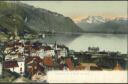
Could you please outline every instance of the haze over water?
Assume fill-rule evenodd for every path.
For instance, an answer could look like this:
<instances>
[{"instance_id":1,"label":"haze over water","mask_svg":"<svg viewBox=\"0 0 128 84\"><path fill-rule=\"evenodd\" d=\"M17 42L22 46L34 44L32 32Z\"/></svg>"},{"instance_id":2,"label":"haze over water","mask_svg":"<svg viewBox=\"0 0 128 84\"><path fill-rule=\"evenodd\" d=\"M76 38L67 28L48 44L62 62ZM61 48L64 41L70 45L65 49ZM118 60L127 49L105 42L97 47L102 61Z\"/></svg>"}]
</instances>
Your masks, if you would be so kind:
<instances>
[{"instance_id":1,"label":"haze over water","mask_svg":"<svg viewBox=\"0 0 128 84\"><path fill-rule=\"evenodd\" d=\"M70 43L68 45L69 48L72 49L73 49L77 51L83 50L83 51L87 50L89 46L92 47L98 47L101 49L99 50L114 51L118 51L122 53L127 53L127 35L125 34L126 35L122 34L85 34L77 38Z\"/></svg>"},{"instance_id":2,"label":"haze over water","mask_svg":"<svg viewBox=\"0 0 128 84\"><path fill-rule=\"evenodd\" d=\"M91 48L92 47L99 47L102 52L102 50L109 51L113 51L117 52L118 51L124 54L128 53L127 52L127 35L125 34L106 34L90 33L85 33L87 34L83 34L79 36L75 35L62 35L46 36L46 38L41 40L43 41L41 42L50 43L55 43L55 41L59 44L64 44L71 49L77 51L86 51L90 45Z\"/></svg>"}]
</instances>

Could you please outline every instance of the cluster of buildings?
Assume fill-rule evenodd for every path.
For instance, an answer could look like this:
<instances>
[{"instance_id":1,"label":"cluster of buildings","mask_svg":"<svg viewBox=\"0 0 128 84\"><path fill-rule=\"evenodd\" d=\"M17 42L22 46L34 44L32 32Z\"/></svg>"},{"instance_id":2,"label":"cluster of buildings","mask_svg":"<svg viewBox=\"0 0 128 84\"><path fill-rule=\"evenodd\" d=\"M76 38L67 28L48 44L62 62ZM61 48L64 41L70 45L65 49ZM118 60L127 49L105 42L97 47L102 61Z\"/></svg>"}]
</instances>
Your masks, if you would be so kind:
<instances>
[{"instance_id":1,"label":"cluster of buildings","mask_svg":"<svg viewBox=\"0 0 128 84\"><path fill-rule=\"evenodd\" d=\"M23 76L26 75L32 79L32 80L36 80L36 78L42 78L38 76L42 76L45 75L47 71L52 70L72 70L73 68L73 60L69 55L69 48L64 45L59 45L55 43L53 44L44 44L39 42L35 42L20 40L13 40L6 43L5 44L4 55L5 55L3 63L3 68L9 70L13 72L15 72Z\"/></svg>"},{"instance_id":2,"label":"cluster of buildings","mask_svg":"<svg viewBox=\"0 0 128 84\"><path fill-rule=\"evenodd\" d=\"M121 67L120 70L122 67L122 71L123 70L127 69L127 63L128 59L127 54L122 54L119 52L105 51L106 50L100 51L101 50L97 47L88 47L88 51L82 52L75 52L75 57L77 57L81 64L82 63L86 63L85 66L89 65L91 63L91 65L96 66L98 66L98 68L107 69L115 70L116 65L117 66L120 66ZM87 64L88 62L89 64Z\"/></svg>"},{"instance_id":3,"label":"cluster of buildings","mask_svg":"<svg viewBox=\"0 0 128 84\"><path fill-rule=\"evenodd\" d=\"M1 69L3 68L12 71L10 72L15 72L21 75L22 76L26 76L31 79L34 80L42 80L47 71L52 70L89 70L102 70L101 66L100 68L96 63L90 63L80 64L83 62L87 60L88 61L95 59L100 58L104 56L107 56L111 54L107 52L100 52L98 47L90 47L89 46L88 51L82 52L77 52L70 50L64 45L58 45L57 43L51 44L46 44L38 42L39 41L33 42L25 40L13 40L8 42L6 42L4 48L5 46L4 53L4 57ZM116 67L115 69L122 69L119 63Z\"/></svg>"}]
</instances>

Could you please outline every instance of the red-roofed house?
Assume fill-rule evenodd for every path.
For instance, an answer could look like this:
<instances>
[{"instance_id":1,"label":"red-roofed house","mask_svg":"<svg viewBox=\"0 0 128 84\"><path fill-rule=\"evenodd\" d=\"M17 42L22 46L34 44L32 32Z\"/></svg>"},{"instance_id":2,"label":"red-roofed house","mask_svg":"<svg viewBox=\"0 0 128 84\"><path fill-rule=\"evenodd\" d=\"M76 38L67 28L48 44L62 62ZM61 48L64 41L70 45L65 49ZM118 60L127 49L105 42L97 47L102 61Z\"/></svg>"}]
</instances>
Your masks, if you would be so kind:
<instances>
[{"instance_id":1,"label":"red-roofed house","mask_svg":"<svg viewBox=\"0 0 128 84\"><path fill-rule=\"evenodd\" d=\"M69 69L69 70L73 70L73 66L71 58L67 58L65 61L66 64Z\"/></svg>"}]
</instances>

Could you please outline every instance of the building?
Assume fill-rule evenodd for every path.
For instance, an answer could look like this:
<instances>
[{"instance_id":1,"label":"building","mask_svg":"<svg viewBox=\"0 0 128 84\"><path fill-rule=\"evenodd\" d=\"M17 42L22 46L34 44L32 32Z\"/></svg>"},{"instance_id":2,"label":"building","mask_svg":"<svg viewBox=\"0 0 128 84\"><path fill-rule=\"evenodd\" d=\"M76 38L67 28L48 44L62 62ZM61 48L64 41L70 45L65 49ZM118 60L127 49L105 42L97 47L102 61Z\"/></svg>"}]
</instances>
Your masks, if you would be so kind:
<instances>
[{"instance_id":1,"label":"building","mask_svg":"<svg viewBox=\"0 0 128 84\"><path fill-rule=\"evenodd\" d=\"M32 78L33 79L34 74L35 76L42 75L44 72L44 66L42 62L42 59L40 57L36 56L34 57L27 57L26 62L26 66L27 64L26 70Z\"/></svg>"},{"instance_id":2,"label":"building","mask_svg":"<svg viewBox=\"0 0 128 84\"><path fill-rule=\"evenodd\" d=\"M24 75L25 73L25 58L21 58L23 57L14 59L15 60L18 62L18 66L19 66L17 69L17 73L21 73L19 74Z\"/></svg>"},{"instance_id":3,"label":"building","mask_svg":"<svg viewBox=\"0 0 128 84\"><path fill-rule=\"evenodd\" d=\"M42 46L44 50L44 53L40 52L40 58L42 56L41 53L45 55L43 56L49 56L54 57L55 55L55 51L51 46L45 45L47 46Z\"/></svg>"},{"instance_id":4,"label":"building","mask_svg":"<svg viewBox=\"0 0 128 84\"><path fill-rule=\"evenodd\" d=\"M65 61L66 64L68 69L71 70L73 70L74 66L73 68L73 64L71 58L66 58Z\"/></svg>"},{"instance_id":5,"label":"building","mask_svg":"<svg viewBox=\"0 0 128 84\"><path fill-rule=\"evenodd\" d=\"M54 68L54 61L52 57L50 56L46 56L48 57L44 57L43 62L43 64L47 70L50 70Z\"/></svg>"},{"instance_id":6,"label":"building","mask_svg":"<svg viewBox=\"0 0 128 84\"><path fill-rule=\"evenodd\" d=\"M88 52L99 52L99 47L88 47Z\"/></svg>"},{"instance_id":7,"label":"building","mask_svg":"<svg viewBox=\"0 0 128 84\"><path fill-rule=\"evenodd\" d=\"M3 66L5 69L8 69L13 72L16 72L18 70L15 68L19 67L17 61L10 60L8 61L4 61Z\"/></svg>"},{"instance_id":8,"label":"building","mask_svg":"<svg viewBox=\"0 0 128 84\"><path fill-rule=\"evenodd\" d=\"M25 60L22 58L18 58L13 60L8 60L4 61L3 65L5 69L8 69L13 72L19 73L20 75L24 75L25 73Z\"/></svg>"},{"instance_id":9,"label":"building","mask_svg":"<svg viewBox=\"0 0 128 84\"><path fill-rule=\"evenodd\" d=\"M68 48L66 46L62 45L58 45L56 44L54 48L58 58L63 57L67 57L68 55Z\"/></svg>"},{"instance_id":10,"label":"building","mask_svg":"<svg viewBox=\"0 0 128 84\"><path fill-rule=\"evenodd\" d=\"M6 54L5 59L6 60L11 60L21 57L25 56L24 55L24 44L18 40L10 42L7 43L7 47L5 48L4 53Z\"/></svg>"},{"instance_id":11,"label":"building","mask_svg":"<svg viewBox=\"0 0 128 84\"><path fill-rule=\"evenodd\" d=\"M49 46L42 46L40 47L36 46L31 48L30 56L38 56L42 59L46 56L51 56L51 57L55 56L55 51Z\"/></svg>"}]
</instances>

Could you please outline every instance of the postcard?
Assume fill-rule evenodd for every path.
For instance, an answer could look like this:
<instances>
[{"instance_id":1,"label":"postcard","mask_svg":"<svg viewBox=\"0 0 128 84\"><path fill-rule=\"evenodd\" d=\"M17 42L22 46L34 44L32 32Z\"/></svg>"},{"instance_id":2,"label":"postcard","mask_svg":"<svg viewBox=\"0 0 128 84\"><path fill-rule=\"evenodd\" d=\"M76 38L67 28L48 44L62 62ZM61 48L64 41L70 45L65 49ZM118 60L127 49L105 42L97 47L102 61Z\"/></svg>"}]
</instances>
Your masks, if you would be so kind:
<instances>
[{"instance_id":1,"label":"postcard","mask_svg":"<svg viewBox=\"0 0 128 84\"><path fill-rule=\"evenodd\" d=\"M25 0L21 1L15 1L0 1L0 83L128 83L127 79L128 73L127 74L128 68L128 28L127 5L127 1L93 1L85 0L87 1L79 0L72 0L58 1L60 0L54 1L55 0L50 1L46 0L42 1L41 0L37 1L29 1Z\"/></svg>"}]
</instances>

